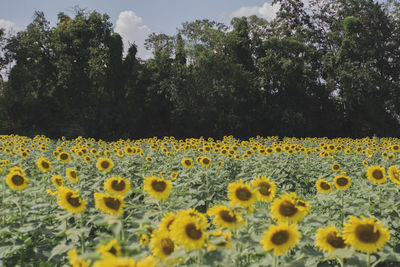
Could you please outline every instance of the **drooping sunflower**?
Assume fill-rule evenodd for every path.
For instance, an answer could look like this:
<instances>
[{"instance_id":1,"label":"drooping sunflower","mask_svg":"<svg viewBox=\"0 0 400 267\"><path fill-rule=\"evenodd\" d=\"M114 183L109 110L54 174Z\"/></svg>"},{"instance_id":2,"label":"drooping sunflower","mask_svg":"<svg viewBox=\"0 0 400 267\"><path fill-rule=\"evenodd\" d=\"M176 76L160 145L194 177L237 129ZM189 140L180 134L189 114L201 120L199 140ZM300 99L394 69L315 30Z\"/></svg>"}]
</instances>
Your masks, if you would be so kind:
<instances>
[{"instance_id":1,"label":"drooping sunflower","mask_svg":"<svg viewBox=\"0 0 400 267\"><path fill-rule=\"evenodd\" d=\"M64 180L61 176L57 175L53 175L51 178L53 185L57 188L63 187L64 185Z\"/></svg>"},{"instance_id":2,"label":"drooping sunflower","mask_svg":"<svg viewBox=\"0 0 400 267\"><path fill-rule=\"evenodd\" d=\"M158 230L153 231L153 232L151 236L150 245L150 249L155 257L156 257L161 260L166 264L172 264L176 262L176 260L168 260L167 262L166 258L175 251L178 247L176 243L172 240L169 233L164 231Z\"/></svg>"},{"instance_id":3,"label":"drooping sunflower","mask_svg":"<svg viewBox=\"0 0 400 267\"><path fill-rule=\"evenodd\" d=\"M163 214L163 218L161 220L159 224L159 228L161 231L165 231L167 232L171 231L171 226L175 220L175 214L171 212L170 212Z\"/></svg>"},{"instance_id":4,"label":"drooping sunflower","mask_svg":"<svg viewBox=\"0 0 400 267\"><path fill-rule=\"evenodd\" d=\"M125 202L123 200L122 196L116 195L112 195L105 193L94 193L95 203L97 208L103 212L109 214L117 216L120 215L122 216L123 212L123 207L125 206Z\"/></svg>"},{"instance_id":5,"label":"drooping sunflower","mask_svg":"<svg viewBox=\"0 0 400 267\"><path fill-rule=\"evenodd\" d=\"M209 157L205 156L203 156L202 158L201 156L200 163L201 165L205 167L209 167L211 164L211 159Z\"/></svg>"},{"instance_id":6,"label":"drooping sunflower","mask_svg":"<svg viewBox=\"0 0 400 267\"><path fill-rule=\"evenodd\" d=\"M60 206L64 209L71 213L80 213L86 210L86 206L87 202L82 199L78 193L79 190L72 190L66 187L60 187L58 190L57 200L58 200Z\"/></svg>"},{"instance_id":7,"label":"drooping sunflower","mask_svg":"<svg viewBox=\"0 0 400 267\"><path fill-rule=\"evenodd\" d=\"M184 158L181 160L181 164L186 168L191 168L193 165L193 159L189 158Z\"/></svg>"},{"instance_id":8,"label":"drooping sunflower","mask_svg":"<svg viewBox=\"0 0 400 267\"><path fill-rule=\"evenodd\" d=\"M324 251L325 252L332 252L337 249L340 249L346 247L346 245L342 236L338 231L336 227L332 225L326 227L318 229L316 235L316 246L320 248L320 250Z\"/></svg>"},{"instance_id":9,"label":"drooping sunflower","mask_svg":"<svg viewBox=\"0 0 400 267\"><path fill-rule=\"evenodd\" d=\"M271 208L272 218L280 222L296 223L304 218L307 214L307 209L304 207L296 205L296 201L291 197L288 195L282 195L281 198L275 198L271 204Z\"/></svg>"},{"instance_id":10,"label":"drooping sunflower","mask_svg":"<svg viewBox=\"0 0 400 267\"><path fill-rule=\"evenodd\" d=\"M94 261L93 267L136 267L136 263L134 259L126 257L109 257L95 262Z\"/></svg>"},{"instance_id":11,"label":"drooping sunflower","mask_svg":"<svg viewBox=\"0 0 400 267\"><path fill-rule=\"evenodd\" d=\"M271 202L275 195L276 189L276 184L273 182L269 180L270 179L264 176L260 176L262 177L255 177L255 179L251 183L254 188L256 188L256 193L257 199L258 201L267 202Z\"/></svg>"},{"instance_id":12,"label":"drooping sunflower","mask_svg":"<svg viewBox=\"0 0 400 267\"><path fill-rule=\"evenodd\" d=\"M27 183L29 180L29 179L25 177L25 175L20 172L16 171L11 171L13 172L9 172L6 177L6 182L9 187L13 190L18 190L20 191L26 188L27 187Z\"/></svg>"},{"instance_id":13,"label":"drooping sunflower","mask_svg":"<svg viewBox=\"0 0 400 267\"><path fill-rule=\"evenodd\" d=\"M97 252L100 253L102 258L114 257L118 257L122 254L121 251L122 251L121 247L118 242L117 239L112 239L107 243L101 246L97 249Z\"/></svg>"},{"instance_id":14,"label":"drooping sunflower","mask_svg":"<svg viewBox=\"0 0 400 267\"><path fill-rule=\"evenodd\" d=\"M254 202L257 200L256 193L250 186L248 183L242 183L244 182L240 179L240 180L235 182L228 185L228 197L230 200L230 204L232 207L236 204L242 207L247 208L249 212L252 212Z\"/></svg>"},{"instance_id":15,"label":"drooping sunflower","mask_svg":"<svg viewBox=\"0 0 400 267\"><path fill-rule=\"evenodd\" d=\"M267 231L264 232L263 238L260 242L260 244L264 245L264 251L268 251L272 249L275 256L281 255L287 252L291 248L295 247L296 243L300 240L301 234L297 229L297 225L295 224L290 225L284 224L279 224L278 226L274 225L270 225Z\"/></svg>"},{"instance_id":16,"label":"drooping sunflower","mask_svg":"<svg viewBox=\"0 0 400 267\"><path fill-rule=\"evenodd\" d=\"M375 253L383 247L390 239L390 233L388 228L384 227L383 222L377 221L372 217L368 219L362 216L361 219L351 216L348 220L348 222L344 223L343 232L343 236L345 243L351 245L355 249L362 252L367 253Z\"/></svg>"},{"instance_id":17,"label":"drooping sunflower","mask_svg":"<svg viewBox=\"0 0 400 267\"><path fill-rule=\"evenodd\" d=\"M397 185L400 185L400 173L399 169L395 166L390 166L388 170L389 178L390 176L391 181Z\"/></svg>"},{"instance_id":18,"label":"drooping sunflower","mask_svg":"<svg viewBox=\"0 0 400 267\"><path fill-rule=\"evenodd\" d=\"M129 181L128 181L124 178L119 176L117 177L111 177L107 179L104 183L104 189L110 193L111 193L125 197L128 193L130 189L131 186Z\"/></svg>"},{"instance_id":19,"label":"drooping sunflower","mask_svg":"<svg viewBox=\"0 0 400 267\"><path fill-rule=\"evenodd\" d=\"M114 164L112 160L108 158L99 158L96 164L97 169L101 171L107 172L111 170L114 166Z\"/></svg>"},{"instance_id":20,"label":"drooping sunflower","mask_svg":"<svg viewBox=\"0 0 400 267\"><path fill-rule=\"evenodd\" d=\"M72 158L68 152L62 151L57 155L57 160L63 162L68 162L72 160Z\"/></svg>"},{"instance_id":21,"label":"drooping sunflower","mask_svg":"<svg viewBox=\"0 0 400 267\"><path fill-rule=\"evenodd\" d=\"M335 172L339 172L341 169L341 168L340 164L336 164L338 163L334 164L331 166L331 170Z\"/></svg>"},{"instance_id":22,"label":"drooping sunflower","mask_svg":"<svg viewBox=\"0 0 400 267\"><path fill-rule=\"evenodd\" d=\"M188 251L199 249L203 247L208 237L208 233L204 231L208 225L203 223L196 217L188 215L177 216L174 222L171 226L171 238L180 246Z\"/></svg>"},{"instance_id":23,"label":"drooping sunflower","mask_svg":"<svg viewBox=\"0 0 400 267\"><path fill-rule=\"evenodd\" d=\"M154 198L165 201L168 197L171 191L172 187L172 182L163 178L161 178L154 176L148 176L150 177L145 177L144 182L144 191L145 191Z\"/></svg>"},{"instance_id":24,"label":"drooping sunflower","mask_svg":"<svg viewBox=\"0 0 400 267\"><path fill-rule=\"evenodd\" d=\"M326 194L332 191L333 189L332 185L327 181L321 178L319 178L316 183L316 185L315 185L318 191L323 194Z\"/></svg>"},{"instance_id":25,"label":"drooping sunflower","mask_svg":"<svg viewBox=\"0 0 400 267\"><path fill-rule=\"evenodd\" d=\"M224 248L228 249L231 248L231 239L232 235L230 232L216 231L211 234L212 239L208 244L208 250L211 251L215 250L217 248Z\"/></svg>"},{"instance_id":26,"label":"drooping sunflower","mask_svg":"<svg viewBox=\"0 0 400 267\"><path fill-rule=\"evenodd\" d=\"M66 175L70 181L74 182L74 183L78 182L79 179L77 170L71 169L72 168L67 168L66 171Z\"/></svg>"},{"instance_id":27,"label":"drooping sunflower","mask_svg":"<svg viewBox=\"0 0 400 267\"><path fill-rule=\"evenodd\" d=\"M372 166L368 168L367 173L367 178L372 182L375 184L381 184L387 181L387 178L385 174L385 168L380 166Z\"/></svg>"},{"instance_id":28,"label":"drooping sunflower","mask_svg":"<svg viewBox=\"0 0 400 267\"><path fill-rule=\"evenodd\" d=\"M44 157L40 157L37 161L36 163L38 167L42 172L46 172L51 170L52 166L50 162L45 158Z\"/></svg>"},{"instance_id":29,"label":"drooping sunflower","mask_svg":"<svg viewBox=\"0 0 400 267\"><path fill-rule=\"evenodd\" d=\"M333 181L334 186L339 190L344 190L350 187L352 183L350 177L343 175L338 175L340 176L336 176Z\"/></svg>"},{"instance_id":30,"label":"drooping sunflower","mask_svg":"<svg viewBox=\"0 0 400 267\"><path fill-rule=\"evenodd\" d=\"M210 216L215 216L213 220L213 223L219 227L226 228L227 228L232 231L236 229L239 229L243 224L244 226L245 222L241 216L233 211L229 208L225 206L221 205L218 205L209 209L208 208L207 215Z\"/></svg>"}]
</instances>

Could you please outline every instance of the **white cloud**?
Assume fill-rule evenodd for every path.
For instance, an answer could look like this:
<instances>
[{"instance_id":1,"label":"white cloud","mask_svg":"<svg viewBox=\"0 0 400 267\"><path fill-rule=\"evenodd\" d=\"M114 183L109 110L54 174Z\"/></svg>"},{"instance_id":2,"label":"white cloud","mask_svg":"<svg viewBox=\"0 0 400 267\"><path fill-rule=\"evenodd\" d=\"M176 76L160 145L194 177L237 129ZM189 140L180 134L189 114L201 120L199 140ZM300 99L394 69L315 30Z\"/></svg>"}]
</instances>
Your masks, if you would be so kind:
<instances>
[{"instance_id":1,"label":"white cloud","mask_svg":"<svg viewBox=\"0 0 400 267\"><path fill-rule=\"evenodd\" d=\"M235 11L231 14L231 17L240 17L244 16L249 17L247 16L255 15L259 17L261 17L267 20L272 20L276 17L276 13L279 11L280 5L280 4L271 5L273 4L266 2L261 6L245 6Z\"/></svg>"},{"instance_id":2,"label":"white cloud","mask_svg":"<svg viewBox=\"0 0 400 267\"><path fill-rule=\"evenodd\" d=\"M6 29L5 30L6 36L13 34L20 30L12 21L5 20L0 18L0 28Z\"/></svg>"},{"instance_id":3,"label":"white cloud","mask_svg":"<svg viewBox=\"0 0 400 267\"><path fill-rule=\"evenodd\" d=\"M130 44L136 43L138 50L137 56L143 59L148 59L152 55L150 51L146 50L144 46L145 41L148 37L152 32L149 27L143 24L143 19L135 14L135 12L131 10L126 10L128 11L123 11L119 14L114 31L120 34L123 40L124 46L124 53L127 53Z\"/></svg>"}]
</instances>

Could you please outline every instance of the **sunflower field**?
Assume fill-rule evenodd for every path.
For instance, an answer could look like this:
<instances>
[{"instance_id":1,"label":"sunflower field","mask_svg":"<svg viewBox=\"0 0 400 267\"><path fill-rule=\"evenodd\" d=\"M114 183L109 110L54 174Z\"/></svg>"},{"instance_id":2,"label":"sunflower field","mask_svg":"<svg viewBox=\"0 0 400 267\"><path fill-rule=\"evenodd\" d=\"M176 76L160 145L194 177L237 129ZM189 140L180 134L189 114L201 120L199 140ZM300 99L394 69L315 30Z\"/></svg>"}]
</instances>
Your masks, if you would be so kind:
<instances>
[{"instance_id":1,"label":"sunflower field","mask_svg":"<svg viewBox=\"0 0 400 267\"><path fill-rule=\"evenodd\" d=\"M81 137L71 140L64 138L53 140L42 135L31 138L15 135L2 135L0 139L0 266L130 266L134 267L147 266L400 266L400 139L394 138L333 139L321 138L256 137L243 141L227 135L221 140L194 138L179 140L173 137L119 140L112 142Z\"/></svg>"}]
</instances>

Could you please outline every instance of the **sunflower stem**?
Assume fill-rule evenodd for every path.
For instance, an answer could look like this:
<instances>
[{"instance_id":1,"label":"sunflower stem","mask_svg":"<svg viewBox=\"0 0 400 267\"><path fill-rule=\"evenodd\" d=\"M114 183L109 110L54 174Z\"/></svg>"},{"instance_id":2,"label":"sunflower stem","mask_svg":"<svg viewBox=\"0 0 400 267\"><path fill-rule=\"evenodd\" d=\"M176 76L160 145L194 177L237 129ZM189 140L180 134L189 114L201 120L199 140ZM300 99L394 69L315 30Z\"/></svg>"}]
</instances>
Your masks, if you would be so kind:
<instances>
[{"instance_id":1,"label":"sunflower stem","mask_svg":"<svg viewBox=\"0 0 400 267\"><path fill-rule=\"evenodd\" d=\"M84 218L83 214L81 214L80 227L81 233L80 235L81 239L81 243L82 255L85 251L85 246L84 233L83 229L84 223Z\"/></svg>"},{"instance_id":2,"label":"sunflower stem","mask_svg":"<svg viewBox=\"0 0 400 267\"><path fill-rule=\"evenodd\" d=\"M381 202L382 196L382 185L378 185L379 189L379 196L378 205L379 205L378 207L379 211L379 215L382 216Z\"/></svg>"},{"instance_id":3,"label":"sunflower stem","mask_svg":"<svg viewBox=\"0 0 400 267\"><path fill-rule=\"evenodd\" d=\"M274 254L273 261L273 267L276 267L277 265L277 258Z\"/></svg>"},{"instance_id":4,"label":"sunflower stem","mask_svg":"<svg viewBox=\"0 0 400 267\"><path fill-rule=\"evenodd\" d=\"M370 253L368 253L367 256L367 267L370 267Z\"/></svg>"},{"instance_id":5,"label":"sunflower stem","mask_svg":"<svg viewBox=\"0 0 400 267\"><path fill-rule=\"evenodd\" d=\"M344 219L344 211L343 196L343 190L340 190L341 206L341 224L343 227Z\"/></svg>"},{"instance_id":6,"label":"sunflower stem","mask_svg":"<svg viewBox=\"0 0 400 267\"><path fill-rule=\"evenodd\" d=\"M22 191L19 192L20 198L20 213L21 227L22 227L24 223L23 208L23 195Z\"/></svg>"}]
</instances>

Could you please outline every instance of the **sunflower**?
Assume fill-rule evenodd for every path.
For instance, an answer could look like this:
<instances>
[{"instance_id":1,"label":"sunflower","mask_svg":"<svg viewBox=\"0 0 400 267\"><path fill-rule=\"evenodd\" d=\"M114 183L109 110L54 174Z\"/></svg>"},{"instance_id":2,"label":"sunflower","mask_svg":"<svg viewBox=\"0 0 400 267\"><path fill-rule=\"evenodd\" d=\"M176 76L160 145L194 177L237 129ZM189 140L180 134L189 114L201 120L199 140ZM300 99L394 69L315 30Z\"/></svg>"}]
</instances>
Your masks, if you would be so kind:
<instances>
[{"instance_id":1,"label":"sunflower","mask_svg":"<svg viewBox=\"0 0 400 267\"><path fill-rule=\"evenodd\" d=\"M79 178L78 177L78 173L77 171L73 169L67 168L66 171L66 175L68 178L70 180L75 183L78 182Z\"/></svg>"},{"instance_id":2,"label":"sunflower","mask_svg":"<svg viewBox=\"0 0 400 267\"><path fill-rule=\"evenodd\" d=\"M145 157L145 160L148 162L152 162L153 161L152 157L148 156L149 157Z\"/></svg>"},{"instance_id":3,"label":"sunflower","mask_svg":"<svg viewBox=\"0 0 400 267\"><path fill-rule=\"evenodd\" d=\"M264 176L260 176L262 177L255 177L255 181L254 179L251 184L254 188L258 188L256 190L257 201L267 202L271 202L275 195L276 189L276 184L273 182L269 180L270 179Z\"/></svg>"},{"instance_id":4,"label":"sunflower","mask_svg":"<svg viewBox=\"0 0 400 267\"><path fill-rule=\"evenodd\" d=\"M340 164L334 164L331 166L331 170L335 172L339 172L341 168Z\"/></svg>"},{"instance_id":5,"label":"sunflower","mask_svg":"<svg viewBox=\"0 0 400 267\"><path fill-rule=\"evenodd\" d=\"M178 244L188 251L199 249L203 247L208 237L208 233L203 230L207 227L207 224L202 222L199 218L188 215L183 215L181 216L177 216L174 222L171 226L171 238Z\"/></svg>"},{"instance_id":6,"label":"sunflower","mask_svg":"<svg viewBox=\"0 0 400 267\"><path fill-rule=\"evenodd\" d=\"M326 194L332 191L333 189L332 185L327 181L321 178L319 178L316 183L316 187L319 192L323 194Z\"/></svg>"},{"instance_id":7,"label":"sunflower","mask_svg":"<svg viewBox=\"0 0 400 267\"><path fill-rule=\"evenodd\" d=\"M372 166L368 168L367 173L367 178L372 182L375 184L381 184L387 181L387 178L385 174L385 170L384 167L378 166Z\"/></svg>"},{"instance_id":8,"label":"sunflower","mask_svg":"<svg viewBox=\"0 0 400 267\"><path fill-rule=\"evenodd\" d=\"M337 249L340 249L346 247L346 245L342 236L338 231L335 226L331 225L326 227L318 229L316 235L316 246L318 246L322 251L327 252L332 252Z\"/></svg>"},{"instance_id":9,"label":"sunflower","mask_svg":"<svg viewBox=\"0 0 400 267\"><path fill-rule=\"evenodd\" d=\"M274 199L271 205L272 218L278 221L279 222L283 222L296 223L301 220L305 217L307 213L307 209L305 207L296 205L296 201L291 197L288 195L283 195L279 198Z\"/></svg>"},{"instance_id":10,"label":"sunflower","mask_svg":"<svg viewBox=\"0 0 400 267\"><path fill-rule=\"evenodd\" d=\"M339 190L343 190L348 188L350 187L352 183L350 177L343 175L338 175L340 176L336 176L333 181L334 186Z\"/></svg>"},{"instance_id":11,"label":"sunflower","mask_svg":"<svg viewBox=\"0 0 400 267\"><path fill-rule=\"evenodd\" d=\"M159 178L155 176L149 176L144 179L144 191L145 191L154 198L165 201L168 197L170 193L172 188L172 182L163 178Z\"/></svg>"},{"instance_id":12,"label":"sunflower","mask_svg":"<svg viewBox=\"0 0 400 267\"><path fill-rule=\"evenodd\" d=\"M67 257L69 261L72 266L73 267L88 267L90 266L90 262L88 262L79 257L77 253L76 249L71 249L73 250L69 250L67 254Z\"/></svg>"},{"instance_id":13,"label":"sunflower","mask_svg":"<svg viewBox=\"0 0 400 267\"><path fill-rule=\"evenodd\" d=\"M38 167L42 172L46 172L50 170L51 170L52 166L50 162L46 159L44 157L40 157L37 161L36 163Z\"/></svg>"},{"instance_id":14,"label":"sunflower","mask_svg":"<svg viewBox=\"0 0 400 267\"><path fill-rule=\"evenodd\" d=\"M164 231L158 230L154 230L151 236L150 245L150 249L155 257L159 258L161 260L166 264L171 264L176 263L176 260L170 259L172 260L166 260L167 257L175 251L178 247L176 243L172 240L169 233Z\"/></svg>"},{"instance_id":15,"label":"sunflower","mask_svg":"<svg viewBox=\"0 0 400 267\"><path fill-rule=\"evenodd\" d=\"M267 251L273 249L274 255L277 256L281 255L287 252L289 249L294 247L301 237L301 233L297 229L297 225L295 224L290 225L284 224L279 224L278 226L274 225L270 225L267 231L264 231L263 238L260 242L260 244L264 245L264 250Z\"/></svg>"},{"instance_id":16,"label":"sunflower","mask_svg":"<svg viewBox=\"0 0 400 267\"><path fill-rule=\"evenodd\" d=\"M119 176L117 177L111 177L107 179L104 183L104 189L110 193L111 193L125 197L128 193L130 189L130 182L126 180L126 179Z\"/></svg>"},{"instance_id":17,"label":"sunflower","mask_svg":"<svg viewBox=\"0 0 400 267\"><path fill-rule=\"evenodd\" d=\"M99 158L96 164L97 169L101 171L107 172L111 170L114 166L114 164L112 160L108 158Z\"/></svg>"},{"instance_id":18,"label":"sunflower","mask_svg":"<svg viewBox=\"0 0 400 267\"><path fill-rule=\"evenodd\" d=\"M212 251L216 249L217 247L222 248L231 248L232 243L231 240L232 235L230 232L216 231L211 234L211 235L213 238L208 244L208 251Z\"/></svg>"},{"instance_id":19,"label":"sunflower","mask_svg":"<svg viewBox=\"0 0 400 267\"><path fill-rule=\"evenodd\" d=\"M191 168L193 165L193 159L189 158L184 158L181 160L181 164L186 168Z\"/></svg>"},{"instance_id":20,"label":"sunflower","mask_svg":"<svg viewBox=\"0 0 400 267\"><path fill-rule=\"evenodd\" d=\"M243 225L245 224L245 222L241 216L233 211L227 207L222 205L219 205L208 209L207 214L209 216L215 216L214 220L213 218L213 223L219 227L226 228L227 228L232 231L239 228Z\"/></svg>"},{"instance_id":21,"label":"sunflower","mask_svg":"<svg viewBox=\"0 0 400 267\"><path fill-rule=\"evenodd\" d=\"M17 171L11 171L13 172L9 172L6 177L6 182L9 187L14 190L18 190L20 191L26 188L27 187L27 183L29 180L30 179L26 178L24 174Z\"/></svg>"},{"instance_id":22,"label":"sunflower","mask_svg":"<svg viewBox=\"0 0 400 267\"><path fill-rule=\"evenodd\" d=\"M368 163L366 160L363 160L362 163L364 167L368 167L369 164Z\"/></svg>"},{"instance_id":23,"label":"sunflower","mask_svg":"<svg viewBox=\"0 0 400 267\"><path fill-rule=\"evenodd\" d=\"M201 156L200 163L201 165L205 167L209 167L211 164L211 159L209 157L203 156L202 158Z\"/></svg>"},{"instance_id":24,"label":"sunflower","mask_svg":"<svg viewBox=\"0 0 400 267\"><path fill-rule=\"evenodd\" d=\"M118 215L122 215L123 213L123 207L125 206L125 202L123 200L122 196L116 195L115 196L105 193L94 193L94 195L96 207L105 213L117 216Z\"/></svg>"},{"instance_id":25,"label":"sunflower","mask_svg":"<svg viewBox=\"0 0 400 267\"><path fill-rule=\"evenodd\" d=\"M70 155L70 154L64 151L60 152L57 156L57 160L63 162L68 162L72 160L71 156Z\"/></svg>"},{"instance_id":26,"label":"sunflower","mask_svg":"<svg viewBox=\"0 0 400 267\"><path fill-rule=\"evenodd\" d=\"M161 220L159 224L159 228L160 230L168 232L171 231L171 226L175 220L175 214L171 212L169 212L164 214L163 213L163 218Z\"/></svg>"},{"instance_id":27,"label":"sunflower","mask_svg":"<svg viewBox=\"0 0 400 267\"><path fill-rule=\"evenodd\" d=\"M177 179L179 174L177 173L179 172L175 172L175 171L171 173L170 176L173 181L175 181Z\"/></svg>"},{"instance_id":28,"label":"sunflower","mask_svg":"<svg viewBox=\"0 0 400 267\"><path fill-rule=\"evenodd\" d=\"M109 257L102 260L94 262L93 267L136 267L136 263L134 259L125 257L121 258L113 257Z\"/></svg>"},{"instance_id":29,"label":"sunflower","mask_svg":"<svg viewBox=\"0 0 400 267\"><path fill-rule=\"evenodd\" d=\"M241 179L240 180L235 182L228 185L228 197L230 200L231 207L232 207L236 204L249 210L249 212L252 212L253 208L253 204L257 199L256 195L256 191L253 190L248 183L243 183Z\"/></svg>"},{"instance_id":30,"label":"sunflower","mask_svg":"<svg viewBox=\"0 0 400 267\"><path fill-rule=\"evenodd\" d=\"M384 227L382 222L376 221L372 216L368 219L362 216L360 221L358 217L351 216L348 220L348 222L344 223L343 232L343 238L345 239L345 243L351 245L355 249L362 252L369 253L375 253L383 247L390 239L390 233L388 229Z\"/></svg>"},{"instance_id":31,"label":"sunflower","mask_svg":"<svg viewBox=\"0 0 400 267\"><path fill-rule=\"evenodd\" d=\"M82 199L78 193L79 190L72 190L66 187L60 187L58 190L57 200L58 200L60 206L64 209L71 213L80 213L86 210L86 206L87 202Z\"/></svg>"},{"instance_id":32,"label":"sunflower","mask_svg":"<svg viewBox=\"0 0 400 267\"><path fill-rule=\"evenodd\" d=\"M208 220L205 214L199 212L193 208L189 208L191 209L184 210L182 209L177 212L176 217L177 218L188 216L194 219L198 220L199 224L201 224L205 229L207 226Z\"/></svg>"},{"instance_id":33,"label":"sunflower","mask_svg":"<svg viewBox=\"0 0 400 267\"><path fill-rule=\"evenodd\" d=\"M395 166L391 166L390 168L389 166L388 172L389 176L393 183L397 184L395 185L400 185L400 173L399 169Z\"/></svg>"},{"instance_id":34,"label":"sunflower","mask_svg":"<svg viewBox=\"0 0 400 267\"><path fill-rule=\"evenodd\" d=\"M146 245L149 241L149 236L145 233L143 233L140 238L139 241L139 245L143 247L146 246Z\"/></svg>"},{"instance_id":35,"label":"sunflower","mask_svg":"<svg viewBox=\"0 0 400 267\"><path fill-rule=\"evenodd\" d=\"M17 172L24 176L26 176L26 172L21 168L17 166L13 166L15 167L11 167L9 170L9 173L13 172Z\"/></svg>"},{"instance_id":36,"label":"sunflower","mask_svg":"<svg viewBox=\"0 0 400 267\"><path fill-rule=\"evenodd\" d=\"M53 175L51 178L53 185L57 188L63 187L64 185L64 180L61 176L57 175Z\"/></svg>"},{"instance_id":37,"label":"sunflower","mask_svg":"<svg viewBox=\"0 0 400 267\"><path fill-rule=\"evenodd\" d=\"M112 239L112 240L108 242L108 243L101 246L97 249L97 252L100 253L102 258L114 257L118 257L122 254L121 251L121 247L116 239Z\"/></svg>"}]
</instances>

